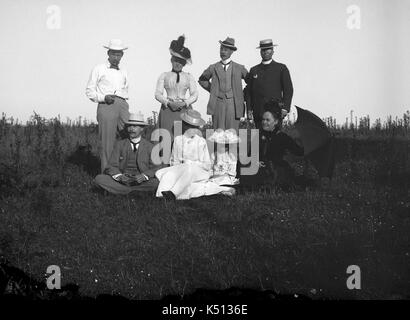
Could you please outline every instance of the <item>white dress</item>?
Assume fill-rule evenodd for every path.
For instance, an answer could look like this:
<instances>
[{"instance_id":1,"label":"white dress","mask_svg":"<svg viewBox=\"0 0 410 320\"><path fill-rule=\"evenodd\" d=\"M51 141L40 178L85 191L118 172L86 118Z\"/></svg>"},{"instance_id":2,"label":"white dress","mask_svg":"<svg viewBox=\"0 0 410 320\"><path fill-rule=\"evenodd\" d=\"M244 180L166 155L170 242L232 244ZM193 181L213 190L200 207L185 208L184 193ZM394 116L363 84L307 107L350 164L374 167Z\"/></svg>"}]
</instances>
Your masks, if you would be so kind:
<instances>
[{"instance_id":1,"label":"white dress","mask_svg":"<svg viewBox=\"0 0 410 320\"><path fill-rule=\"evenodd\" d=\"M170 167L160 169L155 174L159 181L158 188L156 194L157 197L162 197L162 191L172 191L177 199L189 199L191 198L231 191L229 187L222 187L208 179L212 176L212 166L206 140L196 134L191 137L184 134L175 138L170 163Z\"/></svg>"}]
</instances>

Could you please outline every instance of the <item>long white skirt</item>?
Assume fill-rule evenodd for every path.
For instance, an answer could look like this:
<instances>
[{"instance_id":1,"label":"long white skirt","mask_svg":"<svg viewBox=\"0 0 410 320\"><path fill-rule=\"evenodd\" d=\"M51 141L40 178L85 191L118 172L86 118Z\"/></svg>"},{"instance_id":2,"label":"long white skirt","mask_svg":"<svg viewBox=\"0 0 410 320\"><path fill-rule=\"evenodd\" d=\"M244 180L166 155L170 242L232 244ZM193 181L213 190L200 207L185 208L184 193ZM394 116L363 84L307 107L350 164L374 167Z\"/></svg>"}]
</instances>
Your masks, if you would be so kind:
<instances>
[{"instance_id":1,"label":"long white skirt","mask_svg":"<svg viewBox=\"0 0 410 320\"><path fill-rule=\"evenodd\" d=\"M228 194L235 191L231 188L221 186L214 182L209 180L210 176L210 173L194 163L185 163L173 166L172 166L158 170L155 174L159 181L158 188L156 194L157 197L162 197L162 191L172 191L178 200L182 200L226 192Z\"/></svg>"}]
</instances>

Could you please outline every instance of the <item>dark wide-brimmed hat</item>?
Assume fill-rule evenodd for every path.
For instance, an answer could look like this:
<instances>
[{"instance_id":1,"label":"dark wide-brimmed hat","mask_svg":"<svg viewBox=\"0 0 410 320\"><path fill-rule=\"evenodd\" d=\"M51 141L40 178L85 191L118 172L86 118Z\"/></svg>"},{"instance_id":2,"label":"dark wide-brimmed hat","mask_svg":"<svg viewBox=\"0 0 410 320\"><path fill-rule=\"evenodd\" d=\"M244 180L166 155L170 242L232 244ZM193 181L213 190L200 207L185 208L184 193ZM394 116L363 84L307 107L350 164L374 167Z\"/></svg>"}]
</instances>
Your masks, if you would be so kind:
<instances>
[{"instance_id":1,"label":"dark wide-brimmed hat","mask_svg":"<svg viewBox=\"0 0 410 320\"><path fill-rule=\"evenodd\" d=\"M145 126L149 125L148 123L144 121L144 117L142 113L140 112L138 113L131 113L129 117L128 121L124 121L125 125L130 126L134 125L139 126Z\"/></svg>"},{"instance_id":2,"label":"dark wide-brimmed hat","mask_svg":"<svg viewBox=\"0 0 410 320\"><path fill-rule=\"evenodd\" d=\"M219 42L221 45L233 50L234 51L238 50L237 49L237 47L235 45L235 39L233 38L228 37L223 41L219 40Z\"/></svg>"},{"instance_id":3,"label":"dark wide-brimmed hat","mask_svg":"<svg viewBox=\"0 0 410 320\"><path fill-rule=\"evenodd\" d=\"M256 48L259 49L264 49L275 48L273 47L278 46L277 44L273 44L273 43L272 39L266 39L264 40L260 40L259 47Z\"/></svg>"},{"instance_id":4,"label":"dark wide-brimmed hat","mask_svg":"<svg viewBox=\"0 0 410 320\"><path fill-rule=\"evenodd\" d=\"M283 118L282 117L282 112L283 104L282 102L275 99L273 99L269 101L264 105L264 112L271 112L272 114L273 115L279 119Z\"/></svg>"},{"instance_id":5,"label":"dark wide-brimmed hat","mask_svg":"<svg viewBox=\"0 0 410 320\"><path fill-rule=\"evenodd\" d=\"M199 127L205 125L205 121L201 118L201 114L197 111L196 110L188 109L188 110L180 115L180 118L185 122L191 125Z\"/></svg>"},{"instance_id":6,"label":"dark wide-brimmed hat","mask_svg":"<svg viewBox=\"0 0 410 320\"><path fill-rule=\"evenodd\" d=\"M184 35L180 35L177 40L175 40L171 41L170 48L169 48L171 55L185 60L188 64L192 64L191 54L189 49L185 47L184 48L185 37Z\"/></svg>"}]
</instances>

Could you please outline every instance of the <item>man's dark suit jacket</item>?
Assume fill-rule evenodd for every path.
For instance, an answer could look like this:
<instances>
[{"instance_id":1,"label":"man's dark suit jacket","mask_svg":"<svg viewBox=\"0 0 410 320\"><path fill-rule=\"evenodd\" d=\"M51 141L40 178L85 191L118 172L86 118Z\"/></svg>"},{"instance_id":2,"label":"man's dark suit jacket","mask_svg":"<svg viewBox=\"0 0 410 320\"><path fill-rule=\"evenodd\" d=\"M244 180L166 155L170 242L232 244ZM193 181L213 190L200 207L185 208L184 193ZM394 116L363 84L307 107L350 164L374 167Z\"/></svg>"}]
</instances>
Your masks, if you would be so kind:
<instances>
[{"instance_id":1,"label":"man's dark suit jacket","mask_svg":"<svg viewBox=\"0 0 410 320\"><path fill-rule=\"evenodd\" d=\"M114 145L113 151L110 157L108 165L104 172L111 176L122 173L127 173L128 156L133 152L132 147L128 138L127 139L117 140ZM155 177L155 172L163 166L159 165L155 165L152 161L151 156L152 149L154 145L149 141L141 137L141 140L137 152L137 162L138 168L141 174L144 174L151 179L151 178Z\"/></svg>"},{"instance_id":2,"label":"man's dark suit jacket","mask_svg":"<svg viewBox=\"0 0 410 320\"><path fill-rule=\"evenodd\" d=\"M273 61L267 65L261 63L251 68L246 80L247 86L245 89L246 101L247 109L253 111L253 118L257 121L262 119L265 104L272 99L277 99L280 101L284 102L284 107L289 113L293 94L293 87L289 71L285 64L284 64Z\"/></svg>"},{"instance_id":3,"label":"man's dark suit jacket","mask_svg":"<svg viewBox=\"0 0 410 320\"><path fill-rule=\"evenodd\" d=\"M198 81L202 88L210 92L210 96L209 101L207 107L207 114L214 115L217 102L217 99L220 87L219 81L221 72L225 72L220 62L211 65L203 72ZM244 98L242 86L242 79L246 79L248 72L244 66L233 61L232 62L232 77L231 81L235 108L235 118L238 119L243 117L245 108L244 105Z\"/></svg>"}]
</instances>

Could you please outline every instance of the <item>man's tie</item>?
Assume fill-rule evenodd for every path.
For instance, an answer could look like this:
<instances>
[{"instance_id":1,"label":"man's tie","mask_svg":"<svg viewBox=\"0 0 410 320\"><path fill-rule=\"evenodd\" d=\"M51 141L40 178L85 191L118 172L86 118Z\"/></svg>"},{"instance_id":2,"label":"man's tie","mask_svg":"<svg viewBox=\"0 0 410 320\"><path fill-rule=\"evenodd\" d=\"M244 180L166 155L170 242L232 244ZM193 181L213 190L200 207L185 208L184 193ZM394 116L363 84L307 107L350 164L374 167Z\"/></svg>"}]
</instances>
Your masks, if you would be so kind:
<instances>
[{"instance_id":1,"label":"man's tie","mask_svg":"<svg viewBox=\"0 0 410 320\"><path fill-rule=\"evenodd\" d=\"M137 145L141 142L139 141L135 143L131 141L130 141L133 146L133 152L136 152L137 150Z\"/></svg>"},{"instance_id":2,"label":"man's tie","mask_svg":"<svg viewBox=\"0 0 410 320\"><path fill-rule=\"evenodd\" d=\"M179 83L180 79L180 75L179 75L181 71L177 71L173 70L171 71L177 74L177 78L176 83Z\"/></svg>"},{"instance_id":3,"label":"man's tie","mask_svg":"<svg viewBox=\"0 0 410 320\"><path fill-rule=\"evenodd\" d=\"M229 62L225 64L222 62L221 62L223 66L224 70L225 71L226 71L230 63L231 62Z\"/></svg>"}]
</instances>

